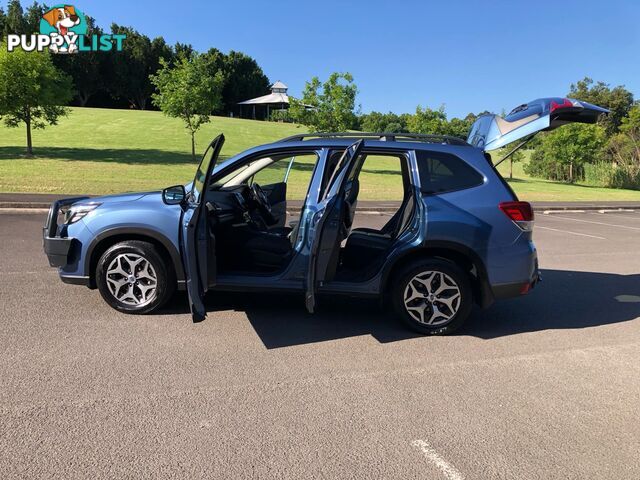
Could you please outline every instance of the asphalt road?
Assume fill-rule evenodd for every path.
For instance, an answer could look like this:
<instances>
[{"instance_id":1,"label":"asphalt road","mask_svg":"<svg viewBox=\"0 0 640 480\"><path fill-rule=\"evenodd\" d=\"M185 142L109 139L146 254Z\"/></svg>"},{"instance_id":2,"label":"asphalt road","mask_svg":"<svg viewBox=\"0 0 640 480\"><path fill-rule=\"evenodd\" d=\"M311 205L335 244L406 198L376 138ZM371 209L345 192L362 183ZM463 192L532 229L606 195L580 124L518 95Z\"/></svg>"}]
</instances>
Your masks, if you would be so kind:
<instances>
[{"instance_id":1,"label":"asphalt road","mask_svg":"<svg viewBox=\"0 0 640 480\"><path fill-rule=\"evenodd\" d=\"M306 315L301 298L212 295L208 300L210 314L205 322L192 324L182 295L157 316L126 316L107 308L96 291L62 284L41 251L42 213L0 213L0 478L337 478L530 479L640 478L640 361L640 213L568 213L537 216L536 235L544 281L530 296L498 303L486 312L475 311L472 321L456 336L431 338L415 336L368 302L330 302L317 316ZM384 222L385 216L363 216L369 224Z\"/></svg>"}]
</instances>

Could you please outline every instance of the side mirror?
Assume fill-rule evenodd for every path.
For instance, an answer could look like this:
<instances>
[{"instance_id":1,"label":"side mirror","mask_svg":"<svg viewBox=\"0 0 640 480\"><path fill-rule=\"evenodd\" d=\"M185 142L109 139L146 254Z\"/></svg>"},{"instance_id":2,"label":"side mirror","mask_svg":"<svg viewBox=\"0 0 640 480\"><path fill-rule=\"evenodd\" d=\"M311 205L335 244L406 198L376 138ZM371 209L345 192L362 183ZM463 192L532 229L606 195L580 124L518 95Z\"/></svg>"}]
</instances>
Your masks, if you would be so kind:
<instances>
[{"instance_id":1,"label":"side mirror","mask_svg":"<svg viewBox=\"0 0 640 480\"><path fill-rule=\"evenodd\" d=\"M162 192L162 199L165 204L170 205L179 205L183 203L186 197L186 193L185 189L183 185L176 185L166 188Z\"/></svg>"}]
</instances>

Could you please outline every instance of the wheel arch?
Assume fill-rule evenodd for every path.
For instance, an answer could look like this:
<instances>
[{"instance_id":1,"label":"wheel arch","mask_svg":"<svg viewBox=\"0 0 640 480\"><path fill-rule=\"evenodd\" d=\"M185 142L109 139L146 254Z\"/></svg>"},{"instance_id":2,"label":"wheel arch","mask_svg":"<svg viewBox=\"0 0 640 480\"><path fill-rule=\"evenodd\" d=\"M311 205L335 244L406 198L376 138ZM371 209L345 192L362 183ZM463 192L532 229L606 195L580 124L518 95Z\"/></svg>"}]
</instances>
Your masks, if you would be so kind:
<instances>
[{"instance_id":1,"label":"wheel arch","mask_svg":"<svg viewBox=\"0 0 640 480\"><path fill-rule=\"evenodd\" d=\"M119 227L102 232L95 237L88 246L84 264L85 272L89 277L89 284L90 288L96 288L96 281L95 274L98 262L103 253L112 246L123 241L132 240L146 241L157 247L159 252L168 262L172 267L175 274L179 286L184 283L185 278L184 271L180 254L178 250L171 240L164 235L154 230L138 227Z\"/></svg>"},{"instance_id":2,"label":"wheel arch","mask_svg":"<svg viewBox=\"0 0 640 480\"><path fill-rule=\"evenodd\" d=\"M389 293L394 282L394 278L409 264L420 260L438 258L449 261L463 268L469 275L471 281L475 302L485 309L494 302L494 296L489 282L485 264L476 252L464 245L447 241L434 241L416 249L412 249L396 259L383 275L383 287L385 294Z\"/></svg>"}]
</instances>

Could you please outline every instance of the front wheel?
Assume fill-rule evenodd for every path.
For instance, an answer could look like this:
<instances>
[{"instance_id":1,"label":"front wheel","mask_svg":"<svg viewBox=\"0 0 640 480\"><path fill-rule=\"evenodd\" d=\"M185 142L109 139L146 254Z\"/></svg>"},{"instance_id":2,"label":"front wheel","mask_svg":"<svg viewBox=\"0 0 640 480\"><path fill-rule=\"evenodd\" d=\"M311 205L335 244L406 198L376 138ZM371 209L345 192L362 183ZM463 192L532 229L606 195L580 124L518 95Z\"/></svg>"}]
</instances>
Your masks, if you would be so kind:
<instances>
[{"instance_id":1,"label":"front wheel","mask_svg":"<svg viewBox=\"0 0 640 480\"><path fill-rule=\"evenodd\" d=\"M110 306L122 312L139 314L148 313L158 308L170 298L175 289L175 281L171 267L161 256L153 244L142 241L126 241L116 244L105 251L98 263L96 273L96 282L102 297Z\"/></svg>"},{"instance_id":2,"label":"front wheel","mask_svg":"<svg viewBox=\"0 0 640 480\"><path fill-rule=\"evenodd\" d=\"M468 275L456 265L446 260L432 259L414 262L401 271L394 282L392 297L394 309L399 317L411 328L421 333L432 335L443 335L451 333L459 328L463 324L470 314L472 305L472 292Z\"/></svg>"}]
</instances>

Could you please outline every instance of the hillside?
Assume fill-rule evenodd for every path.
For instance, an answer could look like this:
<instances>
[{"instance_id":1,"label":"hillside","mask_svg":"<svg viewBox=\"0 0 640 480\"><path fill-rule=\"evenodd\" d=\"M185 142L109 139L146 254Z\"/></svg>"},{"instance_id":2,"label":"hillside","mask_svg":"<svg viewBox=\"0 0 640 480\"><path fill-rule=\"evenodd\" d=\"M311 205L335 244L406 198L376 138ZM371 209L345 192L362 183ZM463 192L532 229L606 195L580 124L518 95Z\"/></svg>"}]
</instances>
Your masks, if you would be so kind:
<instances>
[{"instance_id":1,"label":"hillside","mask_svg":"<svg viewBox=\"0 0 640 480\"><path fill-rule=\"evenodd\" d=\"M24 158L24 128L10 129L0 125L0 192L82 193L99 194L129 191L158 189L169 185L189 181L193 176L195 166L191 158L189 136L179 120L171 119L158 112L146 111L73 108L69 116L61 120L59 125L33 132L35 158ZM305 131L304 127L288 124L218 117L213 117L212 122L201 129L197 137L198 151L202 151L213 137L222 131L227 139L222 152L223 157L228 157L253 146ZM523 172L521 164L516 164L512 186L524 200L640 200L640 192L561 184L527 177ZM401 198L400 187L388 165L379 164L362 174L370 177L368 187L361 192L361 199L385 200ZM298 198L304 197L305 189L300 183L291 193ZM500 169L506 176L507 168L506 162Z\"/></svg>"}]
</instances>

